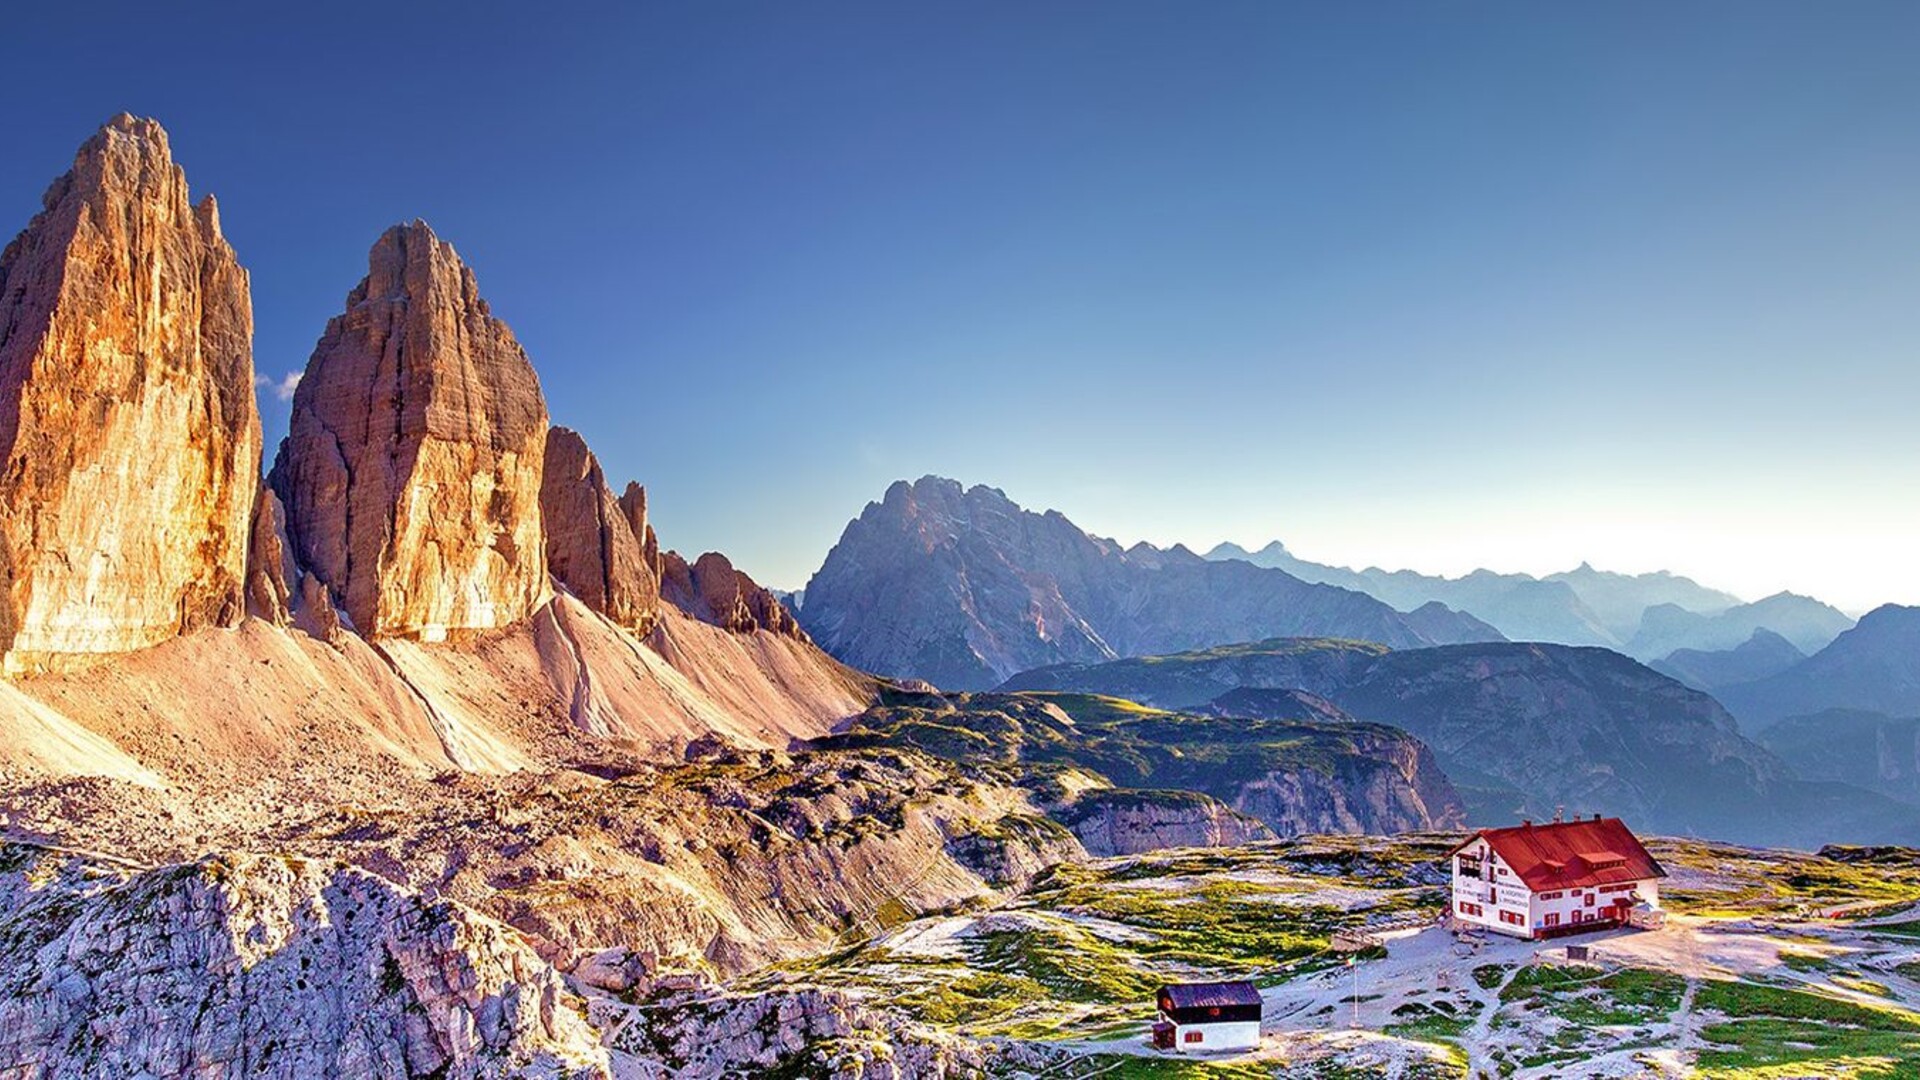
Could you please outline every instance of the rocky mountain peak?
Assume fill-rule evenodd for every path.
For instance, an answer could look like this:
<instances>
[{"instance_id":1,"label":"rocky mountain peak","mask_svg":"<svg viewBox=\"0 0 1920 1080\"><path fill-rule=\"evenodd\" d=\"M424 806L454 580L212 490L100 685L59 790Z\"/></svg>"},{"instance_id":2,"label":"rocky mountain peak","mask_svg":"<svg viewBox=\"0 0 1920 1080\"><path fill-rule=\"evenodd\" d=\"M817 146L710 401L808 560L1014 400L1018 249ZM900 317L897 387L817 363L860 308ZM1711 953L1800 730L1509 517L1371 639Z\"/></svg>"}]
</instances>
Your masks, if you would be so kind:
<instances>
[{"instance_id":1,"label":"rocky mountain peak","mask_svg":"<svg viewBox=\"0 0 1920 1080\"><path fill-rule=\"evenodd\" d=\"M548 431L547 409L531 362L504 322L493 317L470 267L421 220L387 229L370 251L368 274L349 296L345 312L330 321L295 392L291 428L274 466L272 482L287 510L288 532L297 556L363 634L436 640L457 632L505 626L529 615L546 596L547 569L539 497Z\"/></svg>"},{"instance_id":2,"label":"rocky mountain peak","mask_svg":"<svg viewBox=\"0 0 1920 1080\"><path fill-rule=\"evenodd\" d=\"M0 256L0 543L0 650L11 673L61 666L75 658L141 649L199 627L240 619L261 447L251 356L252 320L248 278L219 229L217 209L209 197L196 208L159 123L122 114L82 144L71 169L48 188L41 211Z\"/></svg>"},{"instance_id":3,"label":"rocky mountain peak","mask_svg":"<svg viewBox=\"0 0 1920 1080\"><path fill-rule=\"evenodd\" d=\"M1181 545L1165 551L1141 543L1124 550L1116 542L1087 534L1059 511L1026 511L996 489L926 476L914 483L897 483L850 524L806 588L805 629L842 662L891 677L923 679L949 689L985 689L1029 668L1299 634L1329 634L1408 646L1500 636L1488 626L1443 609L1416 622L1379 601L1345 589L1307 583L1283 571L1234 561L1208 562Z\"/></svg>"}]
</instances>

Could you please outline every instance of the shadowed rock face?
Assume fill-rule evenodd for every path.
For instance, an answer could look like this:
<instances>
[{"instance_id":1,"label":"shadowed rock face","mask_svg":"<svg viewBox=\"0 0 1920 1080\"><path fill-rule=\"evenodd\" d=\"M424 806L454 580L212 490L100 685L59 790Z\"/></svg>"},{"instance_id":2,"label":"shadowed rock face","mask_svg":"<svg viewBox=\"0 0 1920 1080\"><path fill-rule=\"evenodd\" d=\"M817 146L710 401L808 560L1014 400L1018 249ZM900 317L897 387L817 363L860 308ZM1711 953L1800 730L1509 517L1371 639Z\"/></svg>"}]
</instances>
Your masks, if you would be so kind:
<instances>
[{"instance_id":1,"label":"shadowed rock face","mask_svg":"<svg viewBox=\"0 0 1920 1080\"><path fill-rule=\"evenodd\" d=\"M646 560L643 544L621 502L613 496L598 462L577 432L555 426L548 436L541 495L548 564L552 575L585 604L619 624L645 636L657 620L659 585L655 569ZM638 519L642 535L646 531L642 493Z\"/></svg>"},{"instance_id":2,"label":"shadowed rock face","mask_svg":"<svg viewBox=\"0 0 1920 1080\"><path fill-rule=\"evenodd\" d=\"M213 198L191 205L183 172L171 159L167 135L157 123L121 114L82 145L72 168L46 191L43 210L0 256L0 632L8 672L57 667L72 657L133 651L203 626L229 624L241 617L249 535L259 472L261 429L253 391L249 281L221 232Z\"/></svg>"},{"instance_id":3,"label":"shadowed rock face","mask_svg":"<svg viewBox=\"0 0 1920 1080\"><path fill-rule=\"evenodd\" d=\"M289 534L300 564L312 572L364 635L441 639L451 632L502 627L527 617L545 596L547 571L539 499L549 418L537 379L523 349L479 295L473 272L423 222L388 229L371 250L369 274L349 296L346 311L329 322L295 394L291 430L275 463L271 482L288 512Z\"/></svg>"}]
</instances>

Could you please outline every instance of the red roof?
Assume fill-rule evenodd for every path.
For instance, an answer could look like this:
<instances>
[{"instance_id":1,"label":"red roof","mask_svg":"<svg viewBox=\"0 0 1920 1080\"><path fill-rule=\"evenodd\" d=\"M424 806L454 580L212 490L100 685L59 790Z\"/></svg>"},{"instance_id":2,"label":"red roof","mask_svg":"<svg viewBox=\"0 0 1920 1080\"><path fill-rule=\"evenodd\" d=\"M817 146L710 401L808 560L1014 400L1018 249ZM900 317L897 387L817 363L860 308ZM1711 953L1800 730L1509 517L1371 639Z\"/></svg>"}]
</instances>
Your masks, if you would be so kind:
<instances>
[{"instance_id":1,"label":"red roof","mask_svg":"<svg viewBox=\"0 0 1920 1080\"><path fill-rule=\"evenodd\" d=\"M1533 892L1622 883L1668 876L1664 870L1619 818L1604 818L1482 830L1465 843L1484 838L1492 849Z\"/></svg>"}]
</instances>

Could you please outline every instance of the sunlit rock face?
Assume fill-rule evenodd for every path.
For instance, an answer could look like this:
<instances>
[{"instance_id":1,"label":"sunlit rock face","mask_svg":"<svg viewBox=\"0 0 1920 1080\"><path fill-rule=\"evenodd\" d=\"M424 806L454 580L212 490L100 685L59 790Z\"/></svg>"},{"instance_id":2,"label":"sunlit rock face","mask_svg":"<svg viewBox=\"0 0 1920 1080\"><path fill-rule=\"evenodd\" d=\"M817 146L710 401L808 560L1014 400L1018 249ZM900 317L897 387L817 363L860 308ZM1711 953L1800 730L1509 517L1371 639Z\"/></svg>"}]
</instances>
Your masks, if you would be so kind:
<instances>
[{"instance_id":1,"label":"sunlit rock face","mask_svg":"<svg viewBox=\"0 0 1920 1080\"><path fill-rule=\"evenodd\" d=\"M560 977L518 933L449 901L428 899L362 870L265 855L216 856L128 875L123 866L92 864L7 845L0 848L0 899L7 901L9 964L0 973L0 1060L9 1076L145 1077L168 1080L202 1077L534 1077L575 1080L606 1077L607 1056Z\"/></svg>"},{"instance_id":2,"label":"sunlit rock face","mask_svg":"<svg viewBox=\"0 0 1920 1080\"><path fill-rule=\"evenodd\" d=\"M567 428L554 427L548 435L541 499L548 563L554 578L583 602L620 625L643 635L650 632L657 618L659 583L654 569L646 561L642 542L628 513L608 487L600 465L579 434ZM637 522L642 535L647 532L642 494Z\"/></svg>"},{"instance_id":3,"label":"sunlit rock face","mask_svg":"<svg viewBox=\"0 0 1920 1080\"><path fill-rule=\"evenodd\" d=\"M361 634L442 640L450 634L505 626L527 617L548 594L539 498L549 418L537 378L525 352L479 294L475 278L450 245L418 221L389 229L371 249L369 274L349 296L345 312L330 321L295 392L290 434L279 452L270 481L287 511L289 537L300 565L312 572Z\"/></svg>"},{"instance_id":4,"label":"sunlit rock face","mask_svg":"<svg viewBox=\"0 0 1920 1080\"><path fill-rule=\"evenodd\" d=\"M244 578L261 451L261 428L252 388L250 284L222 233L213 197L191 204L183 172L172 160L167 135L156 122L121 114L82 145L71 170L47 189L43 210L0 256L0 599L0 651L10 674L67 666L77 659L141 649L202 626L232 623L244 613Z\"/></svg>"}]
</instances>

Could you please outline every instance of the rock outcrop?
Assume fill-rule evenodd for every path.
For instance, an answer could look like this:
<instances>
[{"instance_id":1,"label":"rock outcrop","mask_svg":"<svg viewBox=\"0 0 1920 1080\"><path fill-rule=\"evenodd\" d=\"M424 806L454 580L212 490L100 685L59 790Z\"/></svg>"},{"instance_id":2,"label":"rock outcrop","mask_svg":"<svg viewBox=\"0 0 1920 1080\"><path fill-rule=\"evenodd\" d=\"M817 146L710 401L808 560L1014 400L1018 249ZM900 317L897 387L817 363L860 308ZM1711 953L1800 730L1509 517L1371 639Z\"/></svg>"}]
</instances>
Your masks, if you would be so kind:
<instances>
[{"instance_id":1,"label":"rock outcrop","mask_svg":"<svg viewBox=\"0 0 1920 1080\"><path fill-rule=\"evenodd\" d=\"M387 230L371 250L369 274L348 297L346 312L330 321L295 392L290 434L282 445L270 479L287 512L288 530L299 564L315 575L362 635L437 640L465 631L493 629L525 619L548 593L539 501L549 419L537 378L525 352L479 294L474 275L450 246L419 221Z\"/></svg>"},{"instance_id":2,"label":"rock outcrop","mask_svg":"<svg viewBox=\"0 0 1920 1080\"><path fill-rule=\"evenodd\" d=\"M647 517L647 496L645 488L636 482L630 481L619 498L619 505L628 522L630 528L641 544L643 563L649 567L656 581L662 576L662 558L656 534Z\"/></svg>"},{"instance_id":3,"label":"rock outcrop","mask_svg":"<svg viewBox=\"0 0 1920 1080\"><path fill-rule=\"evenodd\" d=\"M113 880L113 867L74 865L57 853L6 845L0 893L5 895L5 964L0 973L0 1069L25 1075L147 1076L160 1080L215 1075L279 1076L605 1077L609 1060L556 972L511 930L448 901L428 901L363 871L257 856L211 857Z\"/></svg>"},{"instance_id":4,"label":"rock outcrop","mask_svg":"<svg viewBox=\"0 0 1920 1080\"><path fill-rule=\"evenodd\" d=\"M1381 725L1356 723L1349 718L1346 752L1320 768L1306 767L1272 772L1243 781L1229 801L1236 812L1258 820L1280 836L1348 834L1392 835L1407 832L1458 829L1469 823L1461 797L1427 745L1404 732Z\"/></svg>"},{"instance_id":5,"label":"rock outcrop","mask_svg":"<svg viewBox=\"0 0 1920 1080\"><path fill-rule=\"evenodd\" d=\"M1030 513L995 489L928 476L914 483L898 482L850 524L806 587L801 622L814 639L841 661L886 677L922 679L950 690L987 689L1022 671L1053 664L1096 662L1289 635L1331 636L1372 641L1395 647L1501 638L1497 630L1443 606L1413 618L1363 593L1303 581L1285 572L1240 561L1208 561L1180 546L1164 551L1142 543L1129 548L1085 533L1057 511Z\"/></svg>"},{"instance_id":6,"label":"rock outcrop","mask_svg":"<svg viewBox=\"0 0 1920 1080\"><path fill-rule=\"evenodd\" d=\"M71 170L47 189L43 210L0 256L0 586L0 650L11 673L61 666L74 658L138 650L200 627L231 624L243 616L246 564L262 446L251 359L252 322L248 278L223 235L212 196L191 204L183 171L172 161L166 132L155 122L121 114L82 145Z\"/></svg>"},{"instance_id":7,"label":"rock outcrop","mask_svg":"<svg viewBox=\"0 0 1920 1080\"><path fill-rule=\"evenodd\" d=\"M1059 815L1092 857L1132 855L1170 848L1209 847L1233 847L1277 838L1275 833L1260 820L1235 811L1209 796L1194 792L1159 790L1108 790L1084 795Z\"/></svg>"},{"instance_id":8,"label":"rock outcrop","mask_svg":"<svg viewBox=\"0 0 1920 1080\"><path fill-rule=\"evenodd\" d=\"M290 619L296 575L284 529L285 510L270 487L262 484L257 492L248 557L246 585L246 605L249 615L283 625Z\"/></svg>"},{"instance_id":9,"label":"rock outcrop","mask_svg":"<svg viewBox=\"0 0 1920 1080\"><path fill-rule=\"evenodd\" d=\"M834 988L804 986L758 994L738 994L704 999L682 1007L637 1011L614 1039L614 1048L646 1056L633 1075L650 1080L717 1080L749 1076L803 1076L834 1080L945 1080L993 1075L988 1066L1000 1059L1001 1049L976 1043L907 1020L849 992Z\"/></svg>"},{"instance_id":10,"label":"rock outcrop","mask_svg":"<svg viewBox=\"0 0 1920 1080\"><path fill-rule=\"evenodd\" d=\"M656 569L647 561L643 541L652 531L645 523L644 491L638 496L637 519L613 496L598 462L578 433L563 427L553 427L548 435L540 502L546 540L547 561L551 574L578 598L619 625L645 636L657 622L660 591Z\"/></svg>"},{"instance_id":11,"label":"rock outcrop","mask_svg":"<svg viewBox=\"0 0 1920 1080\"><path fill-rule=\"evenodd\" d=\"M759 630L804 639L805 635L781 601L769 590L757 584L751 577L735 568L723 554L708 551L690 565L675 551L662 554L661 596L697 619L741 634Z\"/></svg>"}]
</instances>

